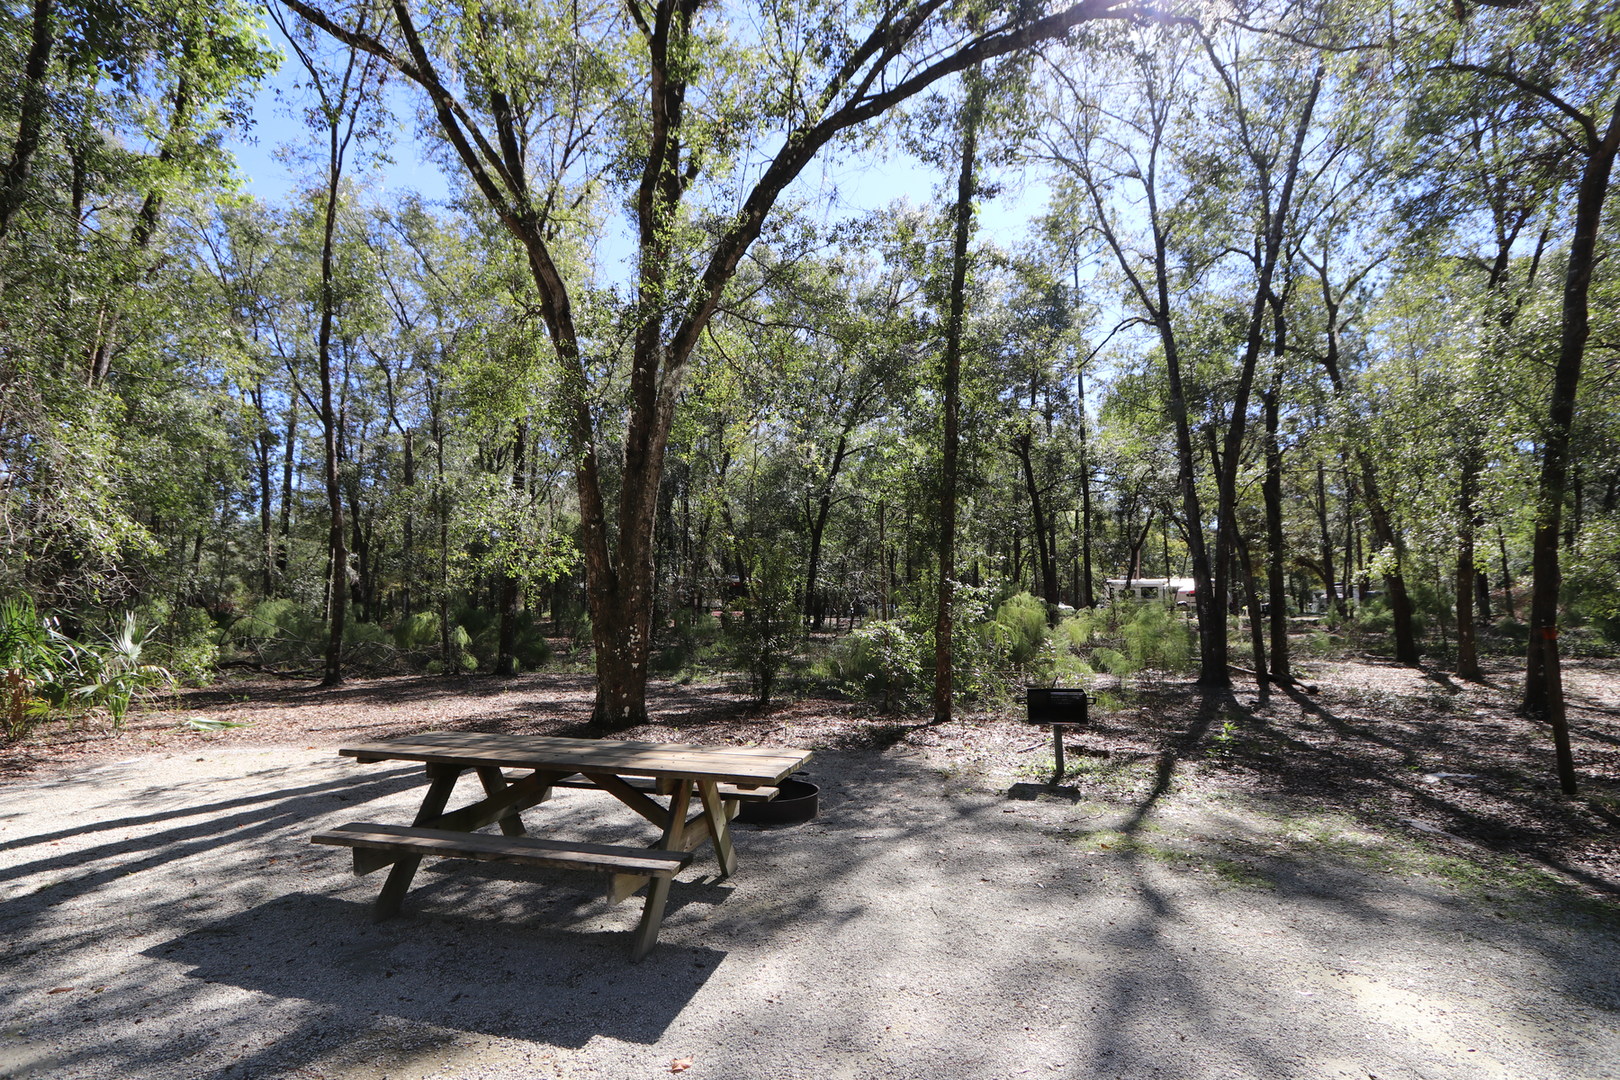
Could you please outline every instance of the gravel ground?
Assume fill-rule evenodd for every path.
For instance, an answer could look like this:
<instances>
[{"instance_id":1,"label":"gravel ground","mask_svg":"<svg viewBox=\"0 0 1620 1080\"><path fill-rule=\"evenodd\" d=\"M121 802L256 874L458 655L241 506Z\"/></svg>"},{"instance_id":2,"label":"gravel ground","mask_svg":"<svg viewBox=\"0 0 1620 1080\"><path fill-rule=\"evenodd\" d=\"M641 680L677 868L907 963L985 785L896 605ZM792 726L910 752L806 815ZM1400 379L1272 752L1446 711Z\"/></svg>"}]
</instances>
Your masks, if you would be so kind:
<instances>
[{"instance_id":1,"label":"gravel ground","mask_svg":"<svg viewBox=\"0 0 1620 1080\"><path fill-rule=\"evenodd\" d=\"M608 907L588 879L449 861L425 866L400 918L374 926L367 911L381 880L353 877L346 852L308 844L309 833L350 820L408 821L422 790L418 767L340 760L329 738L251 746L229 737L169 741L135 756L21 773L0 788L0 1078L126 1080L257 1078L524 1080L547 1077L881 1078L1520 1078L1620 1078L1620 926L1613 906L1468 852L1471 840L1435 833L1393 839L1355 818L1250 791L1121 782L1098 773L1056 791L1034 782L1038 737L1010 724L999 754L965 754L945 740L819 751L808 771L822 787L822 814L802 826L738 829L739 874L722 882L704 856L677 881L657 950L638 966L626 958L640 903ZM610 840L637 832L628 812L590 792L567 792L541 810L571 834Z\"/></svg>"}]
</instances>

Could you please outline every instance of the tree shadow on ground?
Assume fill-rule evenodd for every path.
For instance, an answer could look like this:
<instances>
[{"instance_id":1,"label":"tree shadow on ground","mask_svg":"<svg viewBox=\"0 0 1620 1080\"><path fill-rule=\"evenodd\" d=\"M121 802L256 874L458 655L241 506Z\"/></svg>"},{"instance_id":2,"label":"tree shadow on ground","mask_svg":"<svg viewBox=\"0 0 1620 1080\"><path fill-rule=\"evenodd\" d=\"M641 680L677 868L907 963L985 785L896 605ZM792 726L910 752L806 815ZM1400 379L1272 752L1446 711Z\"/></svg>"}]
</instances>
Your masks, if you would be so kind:
<instances>
[{"instance_id":1,"label":"tree shadow on ground","mask_svg":"<svg viewBox=\"0 0 1620 1080\"><path fill-rule=\"evenodd\" d=\"M1612 932L1566 946L1541 924L1494 923L1434 900L1424 886L1312 865L1277 870L1269 889L1227 891L1155 853L1153 827L1227 706L1213 696L1196 708L1153 761L1140 796L1118 816L1138 843L1086 846L1096 811L1069 803L1009 803L902 744L882 753L829 751L811 765L822 788L822 816L801 826L737 830L741 869L735 883L678 881L659 947L639 966L625 956L635 904L613 909L550 880L447 861L429 865L400 918L375 926L368 921L377 878L349 879L341 853L310 849L306 834L349 808L326 801L327 783L285 781L292 798L236 795L224 780L179 795L274 829L227 832L205 847L162 807L53 828L53 835L95 837L140 817L154 834L122 864L116 840L12 880L24 889L61 871L98 874L66 906L118 914L86 927L43 894L24 900L59 923L19 925L11 981L17 1002L55 1011L55 1026L37 1019L39 1045L55 1040L58 1071L131 1078L183 1075L195 1080L372 1070L354 1075L478 1072L494 1053L523 1053L523 1075L544 1075L546 1059L610 1075L635 1049L666 1045L673 1032L713 1076L814 1075L826 1059L847 1063L849 1075L1130 1077L1296 1076L1300 1046L1347 1055L1362 1047L1363 1030L1338 1019L1342 1001L1300 998L1289 981L1338 954L1449 943L1465 930L1552 973L1553 991L1607 1008L1568 954L1613 955ZM539 808L567 825L615 831L608 801L581 791ZM1248 941L1291 952L1281 980L1228 940L1240 918ZM378 793L408 812L421 772L384 773ZM202 894L155 890L182 865L203 879ZM1411 1038L1391 1074L1418 1075L1422 1040ZM227 886L258 874L261 897L243 902ZM144 799L135 769L115 774L133 793L112 808ZM301 865L264 856L302 850Z\"/></svg>"}]
</instances>

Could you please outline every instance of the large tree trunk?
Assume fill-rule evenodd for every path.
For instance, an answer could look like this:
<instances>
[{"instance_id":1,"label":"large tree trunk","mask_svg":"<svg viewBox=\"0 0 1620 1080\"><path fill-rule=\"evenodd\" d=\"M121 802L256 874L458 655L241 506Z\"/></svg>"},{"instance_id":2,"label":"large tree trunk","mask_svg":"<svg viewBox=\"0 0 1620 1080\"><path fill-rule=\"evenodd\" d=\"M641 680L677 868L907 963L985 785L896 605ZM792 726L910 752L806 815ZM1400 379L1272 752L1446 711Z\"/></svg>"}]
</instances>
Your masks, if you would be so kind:
<instances>
[{"instance_id":1,"label":"large tree trunk","mask_svg":"<svg viewBox=\"0 0 1620 1080\"><path fill-rule=\"evenodd\" d=\"M16 131L10 157L0 175L0 245L4 242L14 216L25 202L33 159L40 143L50 105L47 83L53 47L54 0L34 0L30 23L30 46L24 65Z\"/></svg>"},{"instance_id":2,"label":"large tree trunk","mask_svg":"<svg viewBox=\"0 0 1620 1080\"><path fill-rule=\"evenodd\" d=\"M954 595L960 364L960 350L964 316L968 242L973 228L973 198L976 193L975 172L978 130L986 89L977 69L969 78L968 95L961 112L962 127L957 197L953 212L954 225L948 313L942 363L943 427L941 453L940 507L933 717L935 723L949 722L953 709L952 663L953 657L952 639Z\"/></svg>"},{"instance_id":3,"label":"large tree trunk","mask_svg":"<svg viewBox=\"0 0 1620 1080\"><path fill-rule=\"evenodd\" d=\"M1603 139L1590 147L1579 185L1564 287L1560 347L1550 395L1536 505L1537 516L1532 549L1532 594L1530 608L1530 635L1523 706L1525 712L1562 720L1562 699L1554 701L1554 686L1562 688L1556 646L1560 586L1559 535L1567 485L1570 443L1585 346L1590 333L1588 296L1596 255L1596 240L1615 158L1620 145L1620 104L1616 103ZM1575 782L1566 726L1554 724L1561 787L1573 794Z\"/></svg>"}]
</instances>

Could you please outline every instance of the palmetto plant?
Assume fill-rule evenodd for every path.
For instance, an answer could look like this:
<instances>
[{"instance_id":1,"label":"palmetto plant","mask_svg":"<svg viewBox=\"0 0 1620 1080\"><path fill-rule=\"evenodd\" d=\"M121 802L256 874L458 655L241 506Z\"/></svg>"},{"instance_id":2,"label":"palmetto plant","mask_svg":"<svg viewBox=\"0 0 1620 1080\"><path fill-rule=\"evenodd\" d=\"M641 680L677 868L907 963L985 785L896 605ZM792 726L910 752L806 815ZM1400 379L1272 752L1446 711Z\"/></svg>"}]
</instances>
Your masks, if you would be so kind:
<instances>
[{"instance_id":1,"label":"palmetto plant","mask_svg":"<svg viewBox=\"0 0 1620 1080\"><path fill-rule=\"evenodd\" d=\"M121 726L135 697L150 688L172 682L172 675L162 666L141 663L142 651L156 628L139 635L134 613L127 613L119 630L107 636L104 645L94 649L74 648L78 677L72 693L88 705L106 707L115 727Z\"/></svg>"},{"instance_id":2,"label":"palmetto plant","mask_svg":"<svg viewBox=\"0 0 1620 1080\"><path fill-rule=\"evenodd\" d=\"M48 711L49 703L40 693L41 689L52 685L57 681L65 658L59 639L39 616L31 599L25 595L0 598L0 699L5 733L8 738L20 737L32 720Z\"/></svg>"}]
</instances>

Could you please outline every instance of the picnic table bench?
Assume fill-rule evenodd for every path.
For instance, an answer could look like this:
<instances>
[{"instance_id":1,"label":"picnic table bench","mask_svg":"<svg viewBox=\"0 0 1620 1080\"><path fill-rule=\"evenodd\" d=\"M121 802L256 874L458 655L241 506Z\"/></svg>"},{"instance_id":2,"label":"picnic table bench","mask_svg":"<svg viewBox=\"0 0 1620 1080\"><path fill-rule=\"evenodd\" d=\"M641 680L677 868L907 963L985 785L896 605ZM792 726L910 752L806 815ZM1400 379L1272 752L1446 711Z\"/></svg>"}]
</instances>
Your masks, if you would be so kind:
<instances>
[{"instance_id":1,"label":"picnic table bench","mask_svg":"<svg viewBox=\"0 0 1620 1080\"><path fill-rule=\"evenodd\" d=\"M314 835L311 842L352 848L356 874L391 868L373 912L379 921L396 915L423 857L459 858L609 874L609 900L619 902L646 886L646 902L631 947L632 960L642 959L656 942L672 877L692 861L694 850L712 841L724 877L735 872L737 861L729 824L742 802L774 798L779 783L810 759L808 750L736 747L445 732L433 732L343 748L338 753L364 763L399 760L423 762L429 786L411 826L356 821ZM544 802L559 787L594 789L612 795L656 827L660 837L649 846L613 845L529 836L520 814ZM469 770L477 776L484 797L455 810L446 810L459 778ZM497 824L501 836L473 832Z\"/></svg>"}]
</instances>

